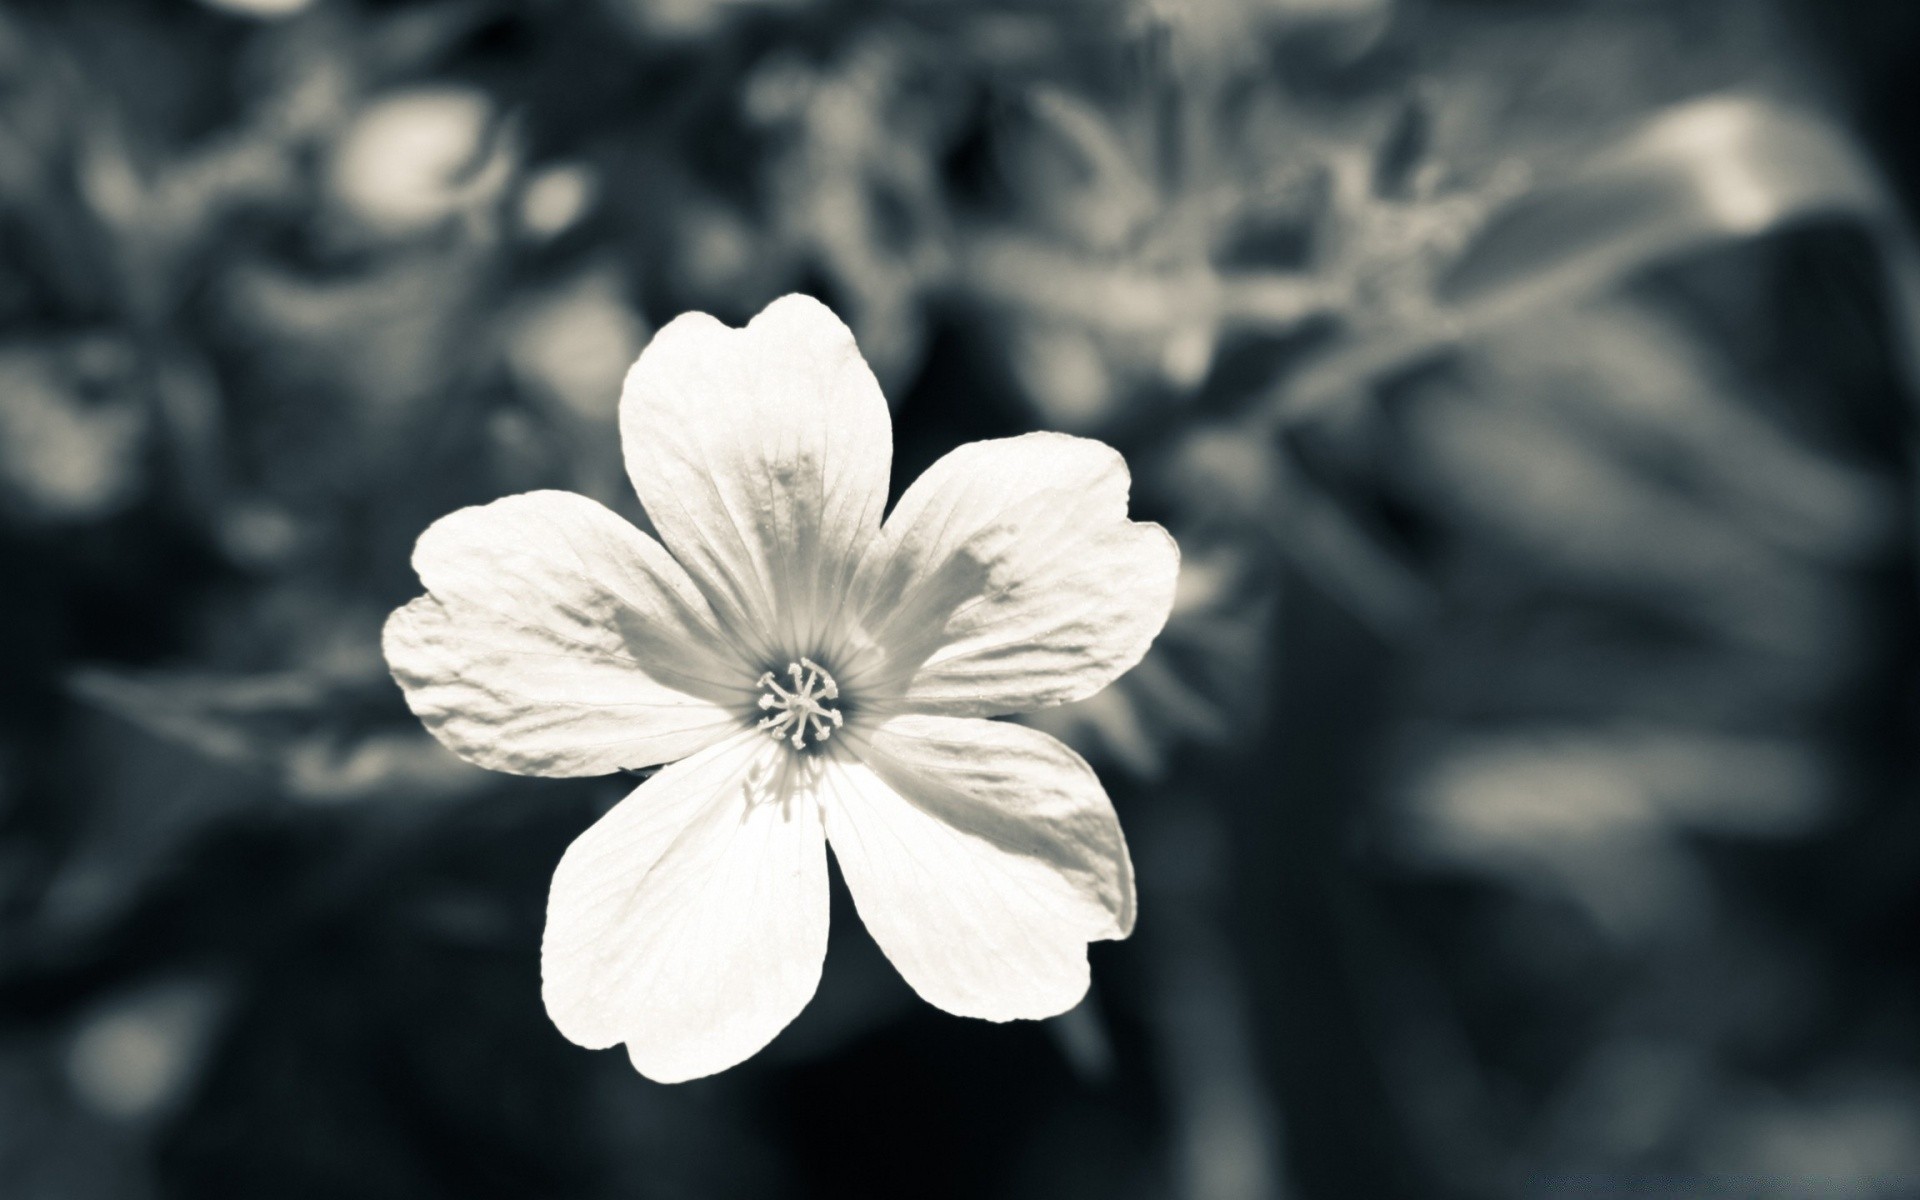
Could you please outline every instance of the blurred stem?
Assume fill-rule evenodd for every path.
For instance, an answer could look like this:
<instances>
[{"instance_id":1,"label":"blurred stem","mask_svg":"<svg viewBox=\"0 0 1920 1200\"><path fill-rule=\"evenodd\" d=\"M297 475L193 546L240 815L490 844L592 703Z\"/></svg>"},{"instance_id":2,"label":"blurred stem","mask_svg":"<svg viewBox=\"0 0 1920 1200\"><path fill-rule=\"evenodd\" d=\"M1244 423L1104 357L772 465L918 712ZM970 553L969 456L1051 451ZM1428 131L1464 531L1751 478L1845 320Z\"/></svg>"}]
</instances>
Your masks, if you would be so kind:
<instances>
[{"instance_id":1,"label":"blurred stem","mask_svg":"<svg viewBox=\"0 0 1920 1200\"><path fill-rule=\"evenodd\" d=\"M1419 1172L1382 1068L1370 1018L1381 943L1373 905L1353 867L1354 822L1365 812L1391 659L1380 639L1306 580L1295 578L1278 608L1274 641L1276 658L1260 753L1244 763L1224 794L1245 798L1234 812L1233 844L1243 859L1233 872L1243 948L1257 1021L1255 1036L1263 1072L1286 1117L1287 1160L1303 1196L1316 1200L1344 1197L1433 1200L1437 1194Z\"/></svg>"},{"instance_id":2,"label":"blurred stem","mask_svg":"<svg viewBox=\"0 0 1920 1200\"><path fill-rule=\"evenodd\" d=\"M1268 528L1276 551L1308 575L1316 587L1360 618L1377 638L1396 643L1403 642L1429 623L1437 602L1430 585L1383 546L1381 540L1360 525L1331 497L1296 470L1289 472L1284 497Z\"/></svg>"}]
</instances>

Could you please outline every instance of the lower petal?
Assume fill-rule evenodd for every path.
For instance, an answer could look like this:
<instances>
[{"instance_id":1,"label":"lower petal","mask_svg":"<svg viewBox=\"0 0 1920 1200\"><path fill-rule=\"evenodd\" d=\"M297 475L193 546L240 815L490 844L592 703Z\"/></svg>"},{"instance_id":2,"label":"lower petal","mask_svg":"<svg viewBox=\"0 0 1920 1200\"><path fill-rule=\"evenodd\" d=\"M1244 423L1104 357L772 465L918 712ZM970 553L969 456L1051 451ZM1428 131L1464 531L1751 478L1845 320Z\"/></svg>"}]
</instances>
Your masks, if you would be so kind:
<instances>
[{"instance_id":1,"label":"lower petal","mask_svg":"<svg viewBox=\"0 0 1920 1200\"><path fill-rule=\"evenodd\" d=\"M896 968L923 999L951 1013L999 1021L1054 1016L1078 1004L1088 985L1087 942L1128 936L1135 912L1131 865L1116 816L1100 782L1082 760L1059 741L1031 729L978 719L903 715L868 733L852 733L822 787L821 803L828 834L862 920Z\"/></svg>"},{"instance_id":2,"label":"lower petal","mask_svg":"<svg viewBox=\"0 0 1920 1200\"><path fill-rule=\"evenodd\" d=\"M552 881L542 958L543 994L550 1017L566 1038L593 1049L624 1042L637 1070L658 1082L677 1082L721 1071L755 1054L795 1017L816 991L827 946L828 896L824 838L815 800L793 773L801 761L758 733L744 732L658 773L577 838L564 855Z\"/></svg>"}]
</instances>

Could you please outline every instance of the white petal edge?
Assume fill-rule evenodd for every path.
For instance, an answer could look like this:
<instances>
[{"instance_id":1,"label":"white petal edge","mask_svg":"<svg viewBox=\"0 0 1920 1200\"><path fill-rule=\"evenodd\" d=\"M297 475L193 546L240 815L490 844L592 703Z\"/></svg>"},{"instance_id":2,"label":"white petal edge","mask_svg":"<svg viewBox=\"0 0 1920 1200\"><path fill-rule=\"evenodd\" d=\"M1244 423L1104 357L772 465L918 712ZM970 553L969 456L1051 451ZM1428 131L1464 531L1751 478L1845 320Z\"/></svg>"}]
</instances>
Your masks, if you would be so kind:
<instances>
[{"instance_id":1,"label":"white petal edge","mask_svg":"<svg viewBox=\"0 0 1920 1200\"><path fill-rule=\"evenodd\" d=\"M549 1015L564 1036L583 1047L602 1048L624 1041L635 1069L657 1082L682 1082L729 1068L761 1050L802 1010L817 988L826 951L829 907L825 843L816 800L791 777L799 760L761 734L746 732L664 769L596 822L565 853L552 881L542 953L543 996Z\"/></svg>"},{"instance_id":2,"label":"white petal edge","mask_svg":"<svg viewBox=\"0 0 1920 1200\"><path fill-rule=\"evenodd\" d=\"M684 313L658 331L625 378L620 408L623 450L630 477L661 539L692 576L722 619L774 669L820 649L861 553L878 532L888 490L892 445L891 418L879 386L845 325L824 305L801 294L775 300L743 329L733 329L703 313Z\"/></svg>"},{"instance_id":3,"label":"white petal edge","mask_svg":"<svg viewBox=\"0 0 1920 1200\"><path fill-rule=\"evenodd\" d=\"M855 642L839 653L853 681L871 695L890 698L895 710L981 717L1026 711L1085 698L1137 664L1168 619L1178 573L1178 546L1161 526L1127 519L1130 479L1123 457L1101 442L1061 434L1040 433L962 445L935 463L904 494L860 566L852 597L861 615Z\"/></svg>"},{"instance_id":4,"label":"white petal edge","mask_svg":"<svg viewBox=\"0 0 1920 1200\"><path fill-rule=\"evenodd\" d=\"M1100 782L1084 761L1063 743L1037 731L997 721L914 715L893 718L874 730L852 732L824 781L821 802L829 840L863 922L894 966L924 1000L952 1014L998 1021L1055 1016L1079 1003L1089 985L1088 942L1126 937L1132 930L1135 905L1131 863L1116 815Z\"/></svg>"},{"instance_id":5,"label":"white petal edge","mask_svg":"<svg viewBox=\"0 0 1920 1200\"><path fill-rule=\"evenodd\" d=\"M412 710L438 739L464 758L490 769L542 776L597 775L669 761L713 744L735 729L751 696L752 670L723 637L699 593L657 542L599 503L573 493L536 491L457 511L432 524L418 540L412 562L428 592L390 615L382 638L387 661Z\"/></svg>"}]
</instances>

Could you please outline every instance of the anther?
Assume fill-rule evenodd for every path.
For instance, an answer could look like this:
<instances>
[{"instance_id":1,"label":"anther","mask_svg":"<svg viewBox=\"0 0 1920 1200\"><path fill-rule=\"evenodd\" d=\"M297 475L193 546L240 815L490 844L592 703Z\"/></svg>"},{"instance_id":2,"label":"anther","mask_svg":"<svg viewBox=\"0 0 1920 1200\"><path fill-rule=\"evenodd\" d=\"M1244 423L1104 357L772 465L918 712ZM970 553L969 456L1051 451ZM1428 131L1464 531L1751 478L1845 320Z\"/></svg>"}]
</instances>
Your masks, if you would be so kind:
<instances>
[{"instance_id":1,"label":"anther","mask_svg":"<svg viewBox=\"0 0 1920 1200\"><path fill-rule=\"evenodd\" d=\"M837 684L826 670L807 658L803 657L786 668L792 685L784 688L772 671L765 672L757 682L762 691L757 705L771 714L759 721L757 727L767 731L773 738L789 740L796 750L804 749L810 736L815 744L823 742L844 723L841 712L827 704L840 698Z\"/></svg>"}]
</instances>

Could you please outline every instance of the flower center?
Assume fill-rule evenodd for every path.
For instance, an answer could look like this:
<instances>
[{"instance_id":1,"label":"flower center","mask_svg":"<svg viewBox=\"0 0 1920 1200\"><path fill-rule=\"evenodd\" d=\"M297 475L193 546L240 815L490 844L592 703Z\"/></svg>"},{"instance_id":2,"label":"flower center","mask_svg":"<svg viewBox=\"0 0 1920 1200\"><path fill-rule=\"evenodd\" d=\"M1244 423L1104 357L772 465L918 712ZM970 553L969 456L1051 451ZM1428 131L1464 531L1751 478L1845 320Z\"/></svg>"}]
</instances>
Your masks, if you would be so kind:
<instances>
[{"instance_id":1,"label":"flower center","mask_svg":"<svg viewBox=\"0 0 1920 1200\"><path fill-rule=\"evenodd\" d=\"M774 739L787 739L797 751L806 747L809 736L815 744L823 742L843 723L842 713L829 703L839 699L839 690L831 675L812 660L804 657L788 665L787 672L792 682L791 688L783 687L772 671L765 672L757 682L762 691L757 705L770 714L759 721L757 727L767 731Z\"/></svg>"}]
</instances>

